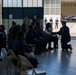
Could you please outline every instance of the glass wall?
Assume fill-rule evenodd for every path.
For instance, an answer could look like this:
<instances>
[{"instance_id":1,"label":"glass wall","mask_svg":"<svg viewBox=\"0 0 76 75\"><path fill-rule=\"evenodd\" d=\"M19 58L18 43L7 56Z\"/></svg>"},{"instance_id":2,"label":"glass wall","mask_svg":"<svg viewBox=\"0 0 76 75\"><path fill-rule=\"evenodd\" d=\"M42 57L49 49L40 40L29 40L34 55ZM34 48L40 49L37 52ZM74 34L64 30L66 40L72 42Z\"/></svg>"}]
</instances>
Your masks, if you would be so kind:
<instances>
[{"instance_id":1,"label":"glass wall","mask_svg":"<svg viewBox=\"0 0 76 75\"><path fill-rule=\"evenodd\" d=\"M23 7L21 6L26 7L42 7L42 0L3 0L3 7Z\"/></svg>"},{"instance_id":2,"label":"glass wall","mask_svg":"<svg viewBox=\"0 0 76 75\"><path fill-rule=\"evenodd\" d=\"M60 14L61 10L60 12L61 6L61 0L44 0L44 14L47 15L60 15Z\"/></svg>"}]
</instances>

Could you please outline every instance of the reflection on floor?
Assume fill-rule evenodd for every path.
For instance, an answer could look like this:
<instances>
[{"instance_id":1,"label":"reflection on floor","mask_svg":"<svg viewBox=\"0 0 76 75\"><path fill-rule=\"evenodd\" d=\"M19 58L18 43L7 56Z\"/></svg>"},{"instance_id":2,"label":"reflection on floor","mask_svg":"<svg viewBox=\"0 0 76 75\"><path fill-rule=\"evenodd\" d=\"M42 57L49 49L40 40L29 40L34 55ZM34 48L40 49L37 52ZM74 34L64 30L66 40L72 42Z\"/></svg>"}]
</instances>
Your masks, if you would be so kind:
<instances>
[{"instance_id":1,"label":"reflection on floor","mask_svg":"<svg viewBox=\"0 0 76 75\"><path fill-rule=\"evenodd\" d=\"M62 52L61 49L60 44L60 40L59 42L59 46L58 50L54 50L46 52L41 55L36 55L37 59L38 57L39 63L38 67L44 70L44 72L45 70L47 74L45 75L76 75L76 40L75 39L71 41L72 47L73 47L73 51L72 52L66 51L68 52ZM0 62L0 75L6 75L6 70L5 72L6 67L6 63L5 56L6 58L6 53L2 51L2 54L3 60L4 61Z\"/></svg>"}]
</instances>

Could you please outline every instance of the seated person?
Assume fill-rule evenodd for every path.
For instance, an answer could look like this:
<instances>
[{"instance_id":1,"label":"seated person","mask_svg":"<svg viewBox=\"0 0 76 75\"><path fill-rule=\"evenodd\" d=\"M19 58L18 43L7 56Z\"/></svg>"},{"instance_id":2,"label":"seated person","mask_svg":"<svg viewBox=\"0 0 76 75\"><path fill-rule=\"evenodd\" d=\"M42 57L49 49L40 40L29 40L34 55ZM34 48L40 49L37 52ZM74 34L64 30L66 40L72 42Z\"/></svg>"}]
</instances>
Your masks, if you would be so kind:
<instances>
[{"instance_id":1,"label":"seated person","mask_svg":"<svg viewBox=\"0 0 76 75\"><path fill-rule=\"evenodd\" d=\"M8 43L8 48L11 49L12 47L12 43L16 37L17 32L20 31L20 27L17 25L18 26L14 26L11 31L11 32L8 33L8 40L7 45Z\"/></svg>"},{"instance_id":2,"label":"seated person","mask_svg":"<svg viewBox=\"0 0 76 75\"><path fill-rule=\"evenodd\" d=\"M12 47L13 52L17 55L16 56L20 55L24 56L30 61L33 66L33 67L37 67L38 62L36 58L32 57L29 57L24 54L26 53L30 53L31 52L31 48L28 46L26 46L25 41L24 41L26 36L24 32L20 31L19 31L16 36L16 38L13 42Z\"/></svg>"},{"instance_id":3,"label":"seated person","mask_svg":"<svg viewBox=\"0 0 76 75\"><path fill-rule=\"evenodd\" d=\"M57 35L53 34L52 33L52 27L49 22L48 24L47 22L45 31L49 39L48 44L49 42L48 49L54 49L51 47L51 43L53 40L54 44L54 48L58 48L58 39Z\"/></svg>"},{"instance_id":4,"label":"seated person","mask_svg":"<svg viewBox=\"0 0 76 75\"><path fill-rule=\"evenodd\" d=\"M40 24L38 23L37 22L35 27L34 30L35 39L40 40L42 44L41 43L41 48L42 46L44 52L46 49L47 41L48 39L44 31L42 31L44 30L40 28Z\"/></svg>"},{"instance_id":5,"label":"seated person","mask_svg":"<svg viewBox=\"0 0 76 75\"><path fill-rule=\"evenodd\" d=\"M41 54L42 53L42 49L43 47L42 46L43 44L41 40L34 37L36 36L34 31L34 27L35 26L31 25L29 26L29 30L26 34L26 39L25 39L28 44L35 44L35 52L33 53L37 54ZM31 37L31 38L30 39L30 37Z\"/></svg>"}]
</instances>

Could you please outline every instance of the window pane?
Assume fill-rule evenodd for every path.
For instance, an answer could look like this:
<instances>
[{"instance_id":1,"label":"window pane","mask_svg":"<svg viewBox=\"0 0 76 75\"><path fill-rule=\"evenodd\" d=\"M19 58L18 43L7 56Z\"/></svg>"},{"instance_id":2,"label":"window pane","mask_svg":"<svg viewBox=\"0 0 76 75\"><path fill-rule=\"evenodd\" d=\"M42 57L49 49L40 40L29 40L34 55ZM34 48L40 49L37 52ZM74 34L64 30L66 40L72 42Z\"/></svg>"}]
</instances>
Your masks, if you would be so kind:
<instances>
[{"instance_id":1,"label":"window pane","mask_svg":"<svg viewBox=\"0 0 76 75\"><path fill-rule=\"evenodd\" d=\"M38 0L38 7L42 7L42 0Z\"/></svg>"},{"instance_id":2,"label":"window pane","mask_svg":"<svg viewBox=\"0 0 76 75\"><path fill-rule=\"evenodd\" d=\"M51 8L51 13L52 15L56 15L56 8Z\"/></svg>"},{"instance_id":3,"label":"window pane","mask_svg":"<svg viewBox=\"0 0 76 75\"><path fill-rule=\"evenodd\" d=\"M17 0L13 0L13 7L17 7L18 5L18 4Z\"/></svg>"},{"instance_id":4,"label":"window pane","mask_svg":"<svg viewBox=\"0 0 76 75\"><path fill-rule=\"evenodd\" d=\"M3 7L7 7L7 1L9 0L3 0Z\"/></svg>"},{"instance_id":5,"label":"window pane","mask_svg":"<svg viewBox=\"0 0 76 75\"><path fill-rule=\"evenodd\" d=\"M37 1L38 0L33 0L33 7L37 7L38 6Z\"/></svg>"},{"instance_id":6,"label":"window pane","mask_svg":"<svg viewBox=\"0 0 76 75\"><path fill-rule=\"evenodd\" d=\"M8 5L6 6L11 7L12 7L12 0L8 0Z\"/></svg>"},{"instance_id":7,"label":"window pane","mask_svg":"<svg viewBox=\"0 0 76 75\"><path fill-rule=\"evenodd\" d=\"M23 0L23 7L27 7L27 0Z\"/></svg>"},{"instance_id":8,"label":"window pane","mask_svg":"<svg viewBox=\"0 0 76 75\"><path fill-rule=\"evenodd\" d=\"M0 0L0 5L2 2L2 0Z\"/></svg>"},{"instance_id":9,"label":"window pane","mask_svg":"<svg viewBox=\"0 0 76 75\"><path fill-rule=\"evenodd\" d=\"M28 0L28 7L32 7L32 2L33 4L32 0Z\"/></svg>"},{"instance_id":10,"label":"window pane","mask_svg":"<svg viewBox=\"0 0 76 75\"><path fill-rule=\"evenodd\" d=\"M18 0L18 7L22 7L22 0Z\"/></svg>"}]
</instances>

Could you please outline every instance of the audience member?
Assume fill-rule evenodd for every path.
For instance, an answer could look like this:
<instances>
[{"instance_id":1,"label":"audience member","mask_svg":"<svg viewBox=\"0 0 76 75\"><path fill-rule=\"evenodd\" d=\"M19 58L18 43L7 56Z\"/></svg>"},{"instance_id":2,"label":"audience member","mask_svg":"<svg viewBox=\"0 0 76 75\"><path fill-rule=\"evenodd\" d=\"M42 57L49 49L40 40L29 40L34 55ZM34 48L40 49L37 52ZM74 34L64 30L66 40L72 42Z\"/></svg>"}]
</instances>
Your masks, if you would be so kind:
<instances>
[{"instance_id":1,"label":"audience member","mask_svg":"<svg viewBox=\"0 0 76 75\"><path fill-rule=\"evenodd\" d=\"M12 21L12 26L9 30L9 33L11 33L14 26L16 26L16 22Z\"/></svg>"},{"instance_id":2,"label":"audience member","mask_svg":"<svg viewBox=\"0 0 76 75\"><path fill-rule=\"evenodd\" d=\"M35 16L34 14L33 20L32 18L32 23L36 23L34 24L39 23L39 19L36 14Z\"/></svg>"},{"instance_id":3,"label":"audience member","mask_svg":"<svg viewBox=\"0 0 76 75\"><path fill-rule=\"evenodd\" d=\"M57 35L52 34L52 25L49 23L46 24L46 29L45 30L47 35L49 39L48 44L49 42L48 49L50 49L52 50L54 48L58 48L58 39ZM51 45L51 42L54 42L54 47L52 49Z\"/></svg>"},{"instance_id":4,"label":"audience member","mask_svg":"<svg viewBox=\"0 0 76 75\"><path fill-rule=\"evenodd\" d=\"M24 32L20 31L19 31L16 36L15 40L14 40L12 45L12 49L16 55L16 56L20 55L24 56L30 61L33 66L33 67L37 67L38 63L37 59L33 57L29 57L24 54L26 53L30 53L31 51L30 47L26 45L25 40L24 42L26 35Z\"/></svg>"},{"instance_id":5,"label":"audience member","mask_svg":"<svg viewBox=\"0 0 76 75\"><path fill-rule=\"evenodd\" d=\"M30 18L28 16L27 14L23 20L23 24L27 25L26 26L26 31L28 31L28 27L30 23Z\"/></svg>"}]
</instances>

